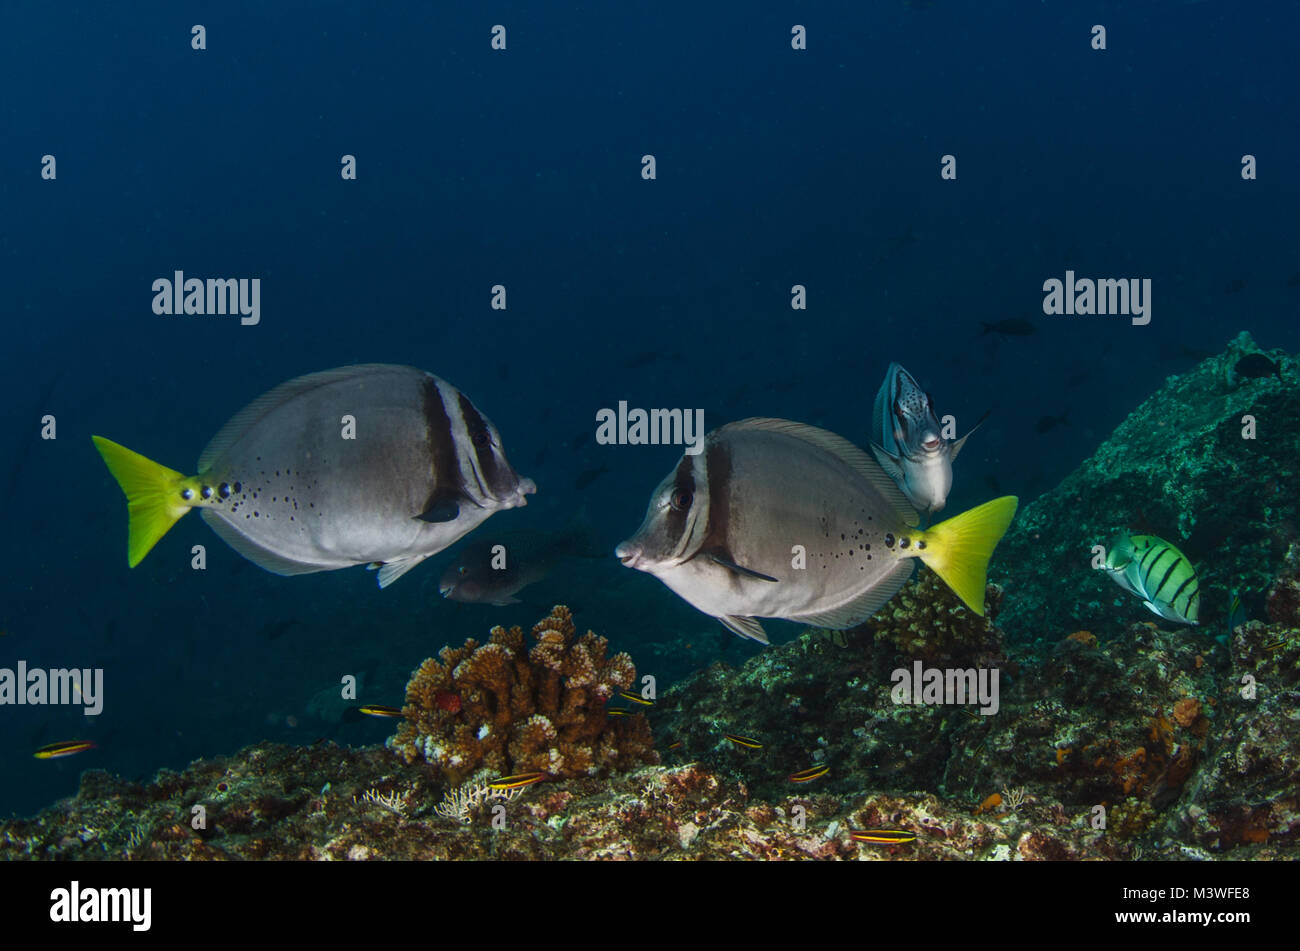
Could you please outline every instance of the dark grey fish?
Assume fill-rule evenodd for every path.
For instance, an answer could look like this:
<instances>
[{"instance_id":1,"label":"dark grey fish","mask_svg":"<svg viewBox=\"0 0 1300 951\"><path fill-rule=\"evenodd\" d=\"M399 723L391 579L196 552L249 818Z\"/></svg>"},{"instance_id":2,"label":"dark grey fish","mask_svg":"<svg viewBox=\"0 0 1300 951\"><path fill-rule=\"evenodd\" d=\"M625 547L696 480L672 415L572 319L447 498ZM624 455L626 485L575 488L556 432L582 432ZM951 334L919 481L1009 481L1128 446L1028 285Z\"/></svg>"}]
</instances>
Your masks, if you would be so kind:
<instances>
[{"instance_id":1,"label":"dark grey fish","mask_svg":"<svg viewBox=\"0 0 1300 951\"><path fill-rule=\"evenodd\" d=\"M93 439L130 501L129 564L136 565L171 526L191 508L199 508L205 521L240 554L267 570L286 576L364 564L379 569L379 586L384 587L429 556L449 546L499 510L524 505L535 484L517 475L507 460L496 429L459 390L434 375L411 367L369 364L321 372L291 380L254 401L227 423L200 456L197 476L185 477L103 438Z\"/></svg>"},{"instance_id":2,"label":"dark grey fish","mask_svg":"<svg viewBox=\"0 0 1300 951\"><path fill-rule=\"evenodd\" d=\"M1007 318L994 323L980 322L983 329L982 333L986 335L991 333L1003 336L1026 336L1034 334L1037 328L1028 320L1012 318Z\"/></svg>"},{"instance_id":3,"label":"dark grey fish","mask_svg":"<svg viewBox=\"0 0 1300 951\"><path fill-rule=\"evenodd\" d=\"M1254 379L1265 378L1275 375L1280 382L1285 382L1280 371L1280 364L1261 353L1252 353L1242 358L1235 364L1234 369L1239 377L1247 379Z\"/></svg>"},{"instance_id":4,"label":"dark grey fish","mask_svg":"<svg viewBox=\"0 0 1300 951\"><path fill-rule=\"evenodd\" d=\"M1069 425L1068 415L1069 411L1068 408L1065 412L1058 416L1045 415L1040 418L1036 424L1035 431L1039 434L1045 434L1060 425Z\"/></svg>"},{"instance_id":5,"label":"dark grey fish","mask_svg":"<svg viewBox=\"0 0 1300 951\"><path fill-rule=\"evenodd\" d=\"M565 558L595 557L588 530L581 524L560 533L524 530L486 535L465 545L441 577L439 587L441 595L450 600L469 603L485 603L500 606L519 603L517 595L521 590L545 577Z\"/></svg>"}]
</instances>

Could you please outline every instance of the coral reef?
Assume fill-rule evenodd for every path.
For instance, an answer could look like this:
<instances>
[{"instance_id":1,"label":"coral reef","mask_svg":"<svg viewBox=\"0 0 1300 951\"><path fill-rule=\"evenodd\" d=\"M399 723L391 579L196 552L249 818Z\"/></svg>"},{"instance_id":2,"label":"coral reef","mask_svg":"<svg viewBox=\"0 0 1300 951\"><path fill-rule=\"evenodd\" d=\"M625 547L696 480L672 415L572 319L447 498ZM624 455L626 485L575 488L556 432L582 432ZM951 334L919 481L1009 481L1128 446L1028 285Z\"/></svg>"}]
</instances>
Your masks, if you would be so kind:
<instances>
[{"instance_id":1,"label":"coral reef","mask_svg":"<svg viewBox=\"0 0 1300 951\"><path fill-rule=\"evenodd\" d=\"M940 663L982 666L1001 658L1002 636L994 624L1003 603L1003 590L995 585L986 587L985 616L976 615L931 571L923 567L919 575L909 583L862 627L906 657L921 660L928 664Z\"/></svg>"},{"instance_id":2,"label":"coral reef","mask_svg":"<svg viewBox=\"0 0 1300 951\"><path fill-rule=\"evenodd\" d=\"M495 774L541 772L553 778L587 775L658 761L644 715L608 718L604 706L619 690L631 687L637 677L631 658L623 652L607 658L607 640L590 631L578 638L568 607L558 606L531 630L536 643L529 651L522 628L494 627L484 645L471 638L460 647L447 647L416 669L407 687L404 721L388 744L410 764L421 758L435 767L440 778L455 786L483 769Z\"/></svg>"},{"instance_id":3,"label":"coral reef","mask_svg":"<svg viewBox=\"0 0 1300 951\"><path fill-rule=\"evenodd\" d=\"M181 773L163 772L149 784L129 783L95 770L85 774L80 794L31 818L0 822L0 859L141 860L287 859L291 860L642 859L875 859L898 860L957 859L1126 858L1135 855L1135 847L1095 832L1048 800L980 817L932 795L785 793L767 802L755 797L743 781L728 778L701 764L654 766L601 778L588 777L525 789L518 798L503 802L496 823L485 817L444 817L428 807L428 769L398 764L382 750L355 750L324 744L307 749L263 744L233 756L200 761ZM903 844L866 844L851 840L850 830L879 827L912 830L918 838ZM194 805L205 807L204 828L192 826ZM1275 854L1271 846L1252 845L1261 856Z\"/></svg>"},{"instance_id":4,"label":"coral reef","mask_svg":"<svg viewBox=\"0 0 1300 951\"><path fill-rule=\"evenodd\" d=\"M1274 378L1238 379L1231 370L1241 358L1259 350L1249 334L1241 333L1225 350L1187 373L1170 378L1124 420L1085 462L1057 487L1022 508L994 557L989 576L1010 593L999 622L1012 641L1033 639L1053 632L1060 617L1102 636L1119 632L1132 622L1153 617L1140 603L1091 566L1094 545L1106 545L1126 527L1159 536L1178 546L1196 568L1201 588L1201 625L1222 625L1235 590L1252 618L1263 615L1263 594L1278 572L1289 545L1300 532L1300 511L1293 487L1300 464L1300 387ZM1282 364L1284 380L1296 380L1297 359L1276 351L1269 355ZM1248 436L1246 416L1252 417L1255 439Z\"/></svg>"},{"instance_id":5,"label":"coral reef","mask_svg":"<svg viewBox=\"0 0 1300 951\"><path fill-rule=\"evenodd\" d=\"M1228 650L1207 636L1143 623L1107 640L1072 637L1064 626L1049 649L1008 649L1020 667L1013 683L1003 683L998 713L985 717L972 706L894 704L890 672L906 660L890 641L863 627L834 638L814 629L733 669L718 663L666 691L649 713L610 719L615 725L652 717L668 763L494 791L477 776L457 787L415 755L409 763L382 748L353 750L324 743L302 748L265 744L133 784L94 770L84 774L80 794L30 818L0 822L0 858L139 859L561 859L971 859L1300 858L1300 754L1289 727L1300 718L1300 639L1293 628L1253 621L1239 627ZM481 647L470 643L441 680L420 683L421 709L450 732L455 717L492 708L477 679L459 685L454 672ZM562 710L566 686L558 670L574 643L566 614L554 614L538 626L539 668L561 678L550 695ZM861 841L852 832L875 829L915 834L912 842ZM496 643L516 651L522 632L501 632ZM528 659L532 697L545 680ZM757 747L729 742L727 732L753 737ZM505 743L503 771L516 771ZM460 707L437 700L450 694L463 699ZM515 674L509 696L525 695Z\"/></svg>"}]
</instances>

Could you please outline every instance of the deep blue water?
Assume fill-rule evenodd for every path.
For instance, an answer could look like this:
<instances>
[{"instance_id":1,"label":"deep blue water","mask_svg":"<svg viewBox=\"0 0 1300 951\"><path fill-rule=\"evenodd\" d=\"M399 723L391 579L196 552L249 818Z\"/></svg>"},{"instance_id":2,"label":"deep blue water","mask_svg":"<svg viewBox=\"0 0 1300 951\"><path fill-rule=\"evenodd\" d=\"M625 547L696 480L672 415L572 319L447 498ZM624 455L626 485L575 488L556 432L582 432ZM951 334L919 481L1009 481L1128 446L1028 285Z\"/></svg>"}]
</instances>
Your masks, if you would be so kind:
<instances>
[{"instance_id":1,"label":"deep blue water","mask_svg":"<svg viewBox=\"0 0 1300 951\"><path fill-rule=\"evenodd\" d=\"M106 709L0 707L0 812L29 812L74 790L80 770L97 766L135 777L261 740L379 742L392 728L386 721L332 724L308 712L308 700L347 673L367 675L362 699L399 704L408 672L439 647L501 622L530 624L557 600L636 658L650 641L689 641L699 666L755 653L647 575L622 568L611 549L639 525L649 493L680 455L673 447L571 446L603 406L704 407L709 428L753 414L801 419L865 443L872 400L888 361L900 360L960 423L994 411L959 459L951 512L1007 491L1029 498L1056 485L1161 381L1246 329L1264 346L1300 350L1300 289L1286 284L1300 269L1296 37L1300 11L1294 3L909 3L831 4L516 3L266 4L138 2L123 6L10 1L0 16L0 400L0 501L4 530L0 665L104 667ZM125 566L125 502L88 440L101 433L186 473L221 423L258 394L301 373L357 362L413 363L457 384L499 428L514 466L540 486L527 508L495 515L494 527L558 527L584 509L609 559L579 565L531 589L526 604L500 609L443 602L436 589L447 551L382 592L361 568L285 579L247 564L190 515L133 571ZM1151 278L1153 321L1143 328L1121 318L1045 318L1041 282L1070 268L1080 276ZM261 278L262 321L153 315L151 283L180 269L192 276ZM68 761L34 761L35 747L76 736L100 747ZM980 333L982 321L1029 319L1038 332L1006 340ZM1036 433L1040 416L1068 412L1070 425ZM190 545L208 545L208 570L189 569ZM791 285L807 285L808 310L790 310ZM940 156L956 155L958 180L940 180ZM793 23L808 26L808 50L790 49ZM1093 23L1109 30L1104 53L1088 48ZM1259 180L1242 181L1239 161L1257 155ZM507 26L507 51L489 49L494 23ZM508 310L489 309L495 283L508 287ZM342 155L357 156L358 180L340 179ZM575 477L600 465L609 469L580 493ZM207 27L207 50L190 49L192 24ZM40 418L57 417L57 440L40 439ZM640 177L645 153L657 157L657 180ZM57 159L57 180L40 177L45 154Z\"/></svg>"}]
</instances>

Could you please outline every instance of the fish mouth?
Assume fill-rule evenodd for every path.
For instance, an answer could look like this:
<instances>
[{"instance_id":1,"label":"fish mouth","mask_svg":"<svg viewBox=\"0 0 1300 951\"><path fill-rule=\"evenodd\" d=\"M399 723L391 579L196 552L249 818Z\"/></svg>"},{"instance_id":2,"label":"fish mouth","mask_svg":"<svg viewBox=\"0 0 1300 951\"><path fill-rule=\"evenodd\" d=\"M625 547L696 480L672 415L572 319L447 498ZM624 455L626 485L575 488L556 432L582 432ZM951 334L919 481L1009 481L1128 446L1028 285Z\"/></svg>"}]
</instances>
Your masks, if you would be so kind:
<instances>
[{"instance_id":1,"label":"fish mouth","mask_svg":"<svg viewBox=\"0 0 1300 951\"><path fill-rule=\"evenodd\" d=\"M630 541L624 541L617 546L614 553L626 567L636 568L642 554L641 547Z\"/></svg>"},{"instance_id":2,"label":"fish mouth","mask_svg":"<svg viewBox=\"0 0 1300 951\"><path fill-rule=\"evenodd\" d=\"M527 505L527 495L536 493L537 489L535 482L529 478L520 478L514 492L509 498L508 503L508 507L519 507Z\"/></svg>"}]
</instances>

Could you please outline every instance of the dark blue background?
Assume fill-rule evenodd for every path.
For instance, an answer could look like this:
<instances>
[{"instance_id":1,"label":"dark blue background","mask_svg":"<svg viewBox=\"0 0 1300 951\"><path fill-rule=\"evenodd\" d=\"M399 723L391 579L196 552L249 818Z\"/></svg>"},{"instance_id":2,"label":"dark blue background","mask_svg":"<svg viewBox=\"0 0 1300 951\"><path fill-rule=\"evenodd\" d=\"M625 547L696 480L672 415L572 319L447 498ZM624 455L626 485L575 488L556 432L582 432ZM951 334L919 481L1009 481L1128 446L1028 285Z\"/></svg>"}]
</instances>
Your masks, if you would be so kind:
<instances>
[{"instance_id":1,"label":"dark blue background","mask_svg":"<svg viewBox=\"0 0 1300 951\"><path fill-rule=\"evenodd\" d=\"M540 486L528 509L499 516L495 527L560 526L584 508L605 551L636 529L650 491L679 455L667 447L568 447L603 405L704 407L709 428L746 415L775 415L820 424L864 443L872 399L888 360L900 360L962 425L995 410L960 458L952 512L1002 491L1033 497L1066 475L1158 383L1245 328L1264 346L1298 350L1298 220L1295 3L902 3L838 4L504 3L262 4L139 2L118 6L10 2L0 16L0 370L3 545L0 665L106 667L107 710L92 723L75 708L0 708L0 811L29 811L73 790L79 770L94 765L135 776L263 739L380 742L392 725L379 720L337 727L308 715L306 701L347 673L368 672L364 700L399 703L408 672L439 646L503 622L530 623L559 600L652 670L650 640L678 644L678 664L740 659L752 651L648 577L608 560L581 565L533 589L529 603L504 610L442 602L435 587L446 553L381 593L363 570L280 579L243 562L194 517L183 520L136 571L126 569L124 500L88 441L93 431L186 472L223 421L256 395L298 374L359 361L407 362L449 378L497 423L515 466ZM1071 268L1089 277L1150 277L1153 323L1140 329L1119 318L1044 318L1041 283ZM194 277L261 277L263 322L153 315L151 282L179 268ZM71 737L96 739L100 749L60 763L32 760L37 745ZM1005 341L979 334L982 320L1031 319L1038 333ZM1036 420L1068 410L1071 424L1038 435ZM209 570L190 571L189 547L208 545ZM1260 181L1240 180L1242 154L1258 156ZM572 488L578 472L610 468L582 494ZM37 438L42 414L58 416L58 440ZM491 285L508 287L509 310L488 309ZM808 26L808 51L790 50L791 24ZM1109 50L1090 50L1091 24L1108 27ZM809 310L791 312L790 287L807 285ZM507 25L509 50L489 49L492 24ZM957 155L959 180L939 179L942 154ZM357 156L359 180L340 180L341 155ZM40 179L40 156L57 156L58 181ZM190 50L193 23L207 26L207 51ZM657 156L658 180L641 180L640 157Z\"/></svg>"}]
</instances>

